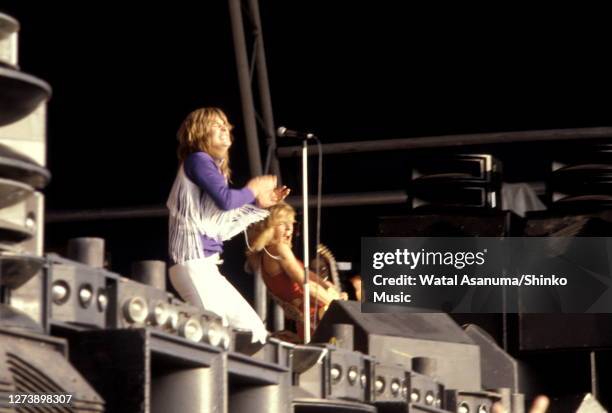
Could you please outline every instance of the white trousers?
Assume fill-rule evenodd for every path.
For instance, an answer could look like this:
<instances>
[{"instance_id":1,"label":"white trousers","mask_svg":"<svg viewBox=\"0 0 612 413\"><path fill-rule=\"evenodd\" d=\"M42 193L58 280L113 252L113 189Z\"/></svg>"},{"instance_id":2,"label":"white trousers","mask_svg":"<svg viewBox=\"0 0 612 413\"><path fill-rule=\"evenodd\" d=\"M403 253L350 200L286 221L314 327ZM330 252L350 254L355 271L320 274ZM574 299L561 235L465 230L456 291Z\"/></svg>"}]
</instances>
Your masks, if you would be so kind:
<instances>
[{"instance_id":1,"label":"white trousers","mask_svg":"<svg viewBox=\"0 0 612 413\"><path fill-rule=\"evenodd\" d=\"M216 313L223 319L224 324L235 328L244 329L252 331L252 342L258 341L265 343L268 333L261 319L250 305L227 279L220 273L218 265L220 262L219 255L217 254L202 259L191 260L181 264L176 264L169 269L169 277L172 284L182 299L197 307Z\"/></svg>"}]
</instances>

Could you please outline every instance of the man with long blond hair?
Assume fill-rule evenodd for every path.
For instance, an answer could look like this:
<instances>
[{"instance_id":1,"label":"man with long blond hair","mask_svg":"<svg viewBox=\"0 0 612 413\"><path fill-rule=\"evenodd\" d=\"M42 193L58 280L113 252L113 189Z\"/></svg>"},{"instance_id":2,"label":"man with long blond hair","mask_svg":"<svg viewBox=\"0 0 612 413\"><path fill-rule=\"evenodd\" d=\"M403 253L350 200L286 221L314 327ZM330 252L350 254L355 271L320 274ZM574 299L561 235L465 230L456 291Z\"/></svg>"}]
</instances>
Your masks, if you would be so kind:
<instances>
[{"instance_id":1,"label":"man with long blond hair","mask_svg":"<svg viewBox=\"0 0 612 413\"><path fill-rule=\"evenodd\" d=\"M223 250L223 242L241 232L249 225L265 218L268 214L266 208L274 205L286 197L289 191L286 187L276 187L276 176L262 176L251 179L242 189L230 189L228 185L231 175L229 164L229 149L233 140L231 133L232 126L223 112L217 108L201 108L190 113L183 122L177 134L180 166L167 203L169 211L169 251L173 264L169 270L171 283L183 299L204 309L215 312L223 318L224 322L235 328L251 330L253 341L266 342L267 332L260 318L248 303L219 271L220 255Z\"/></svg>"}]
</instances>

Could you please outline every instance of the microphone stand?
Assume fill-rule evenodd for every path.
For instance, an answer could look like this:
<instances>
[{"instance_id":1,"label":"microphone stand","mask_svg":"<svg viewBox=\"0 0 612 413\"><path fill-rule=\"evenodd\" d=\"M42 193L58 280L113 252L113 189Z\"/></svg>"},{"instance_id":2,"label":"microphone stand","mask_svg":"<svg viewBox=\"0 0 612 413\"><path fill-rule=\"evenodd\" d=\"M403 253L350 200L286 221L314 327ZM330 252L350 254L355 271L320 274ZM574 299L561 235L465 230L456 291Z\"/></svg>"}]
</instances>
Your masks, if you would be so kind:
<instances>
[{"instance_id":1,"label":"microphone stand","mask_svg":"<svg viewBox=\"0 0 612 413\"><path fill-rule=\"evenodd\" d=\"M310 343L310 303L309 264L309 210L308 187L308 139L314 138L314 135L309 133L308 134L298 133L294 131L287 130L287 128L279 127L277 132L280 137L284 136L298 138L302 138L302 199L303 221L302 225L303 241L303 255L304 271L303 290L304 294L303 301L303 315L304 337L304 344Z\"/></svg>"},{"instance_id":2,"label":"microphone stand","mask_svg":"<svg viewBox=\"0 0 612 413\"><path fill-rule=\"evenodd\" d=\"M308 230L309 226L308 213L309 209L308 194L308 166L307 139L302 139L302 197L303 219L302 229L303 237L303 248L304 276L303 289L304 293L303 302L303 308L304 318L303 322L304 330L304 344L310 343L310 296L309 273L309 241Z\"/></svg>"}]
</instances>

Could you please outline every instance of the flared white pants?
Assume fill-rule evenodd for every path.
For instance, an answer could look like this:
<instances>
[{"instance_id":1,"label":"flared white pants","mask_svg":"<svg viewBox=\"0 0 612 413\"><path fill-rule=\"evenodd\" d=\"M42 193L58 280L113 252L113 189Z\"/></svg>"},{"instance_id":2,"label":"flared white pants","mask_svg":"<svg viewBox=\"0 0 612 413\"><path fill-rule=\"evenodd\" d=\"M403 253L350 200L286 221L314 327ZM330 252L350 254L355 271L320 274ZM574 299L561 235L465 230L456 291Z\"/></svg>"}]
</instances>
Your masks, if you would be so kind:
<instances>
[{"instance_id":1,"label":"flared white pants","mask_svg":"<svg viewBox=\"0 0 612 413\"><path fill-rule=\"evenodd\" d=\"M259 341L264 343L268 334L263 322L251 306L235 288L220 272L218 266L220 262L219 254L216 254L202 259L192 260L172 266L169 270L170 281L182 299L197 307L213 312L222 317L224 324L241 329L251 330L253 335L252 342Z\"/></svg>"}]
</instances>

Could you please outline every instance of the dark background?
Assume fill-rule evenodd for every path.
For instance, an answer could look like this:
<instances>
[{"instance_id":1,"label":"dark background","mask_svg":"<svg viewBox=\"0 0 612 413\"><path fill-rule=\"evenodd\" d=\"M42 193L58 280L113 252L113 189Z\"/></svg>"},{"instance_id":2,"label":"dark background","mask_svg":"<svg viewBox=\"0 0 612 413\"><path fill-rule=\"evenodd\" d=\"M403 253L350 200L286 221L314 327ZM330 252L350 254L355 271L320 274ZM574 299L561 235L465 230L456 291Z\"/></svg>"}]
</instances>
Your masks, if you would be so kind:
<instances>
[{"instance_id":1,"label":"dark background","mask_svg":"<svg viewBox=\"0 0 612 413\"><path fill-rule=\"evenodd\" d=\"M572 10L569 16L525 10L446 9L425 11L405 8L405 2L260 2L276 125L314 132L325 142L381 139L478 132L581 127L610 125L610 68L607 25ZM200 106L221 106L236 126L232 162L235 186L244 184L249 176L228 7L225 1L165 4L114 2L60 3L56 2L4 1L0 9L21 21L20 68L49 82L54 90L48 113L48 166L54 178L46 190L47 211L163 205L177 168L175 133L185 114ZM46 249L60 251L70 236L105 236L112 269L127 274L131 259L166 259L166 222L164 218L48 224ZM407 178L407 154L399 152L328 156L324 165L324 193L404 189ZM358 262L360 236L375 236L377 216L405 212L405 206L336 208L323 211L323 239L339 258ZM547 167L546 159L555 143L542 145L503 145L490 149L503 159L508 181L536 181ZM226 245L227 275L247 293L251 280L239 276L243 243L239 236ZM284 180L299 194L298 159L281 160Z\"/></svg>"}]
</instances>

